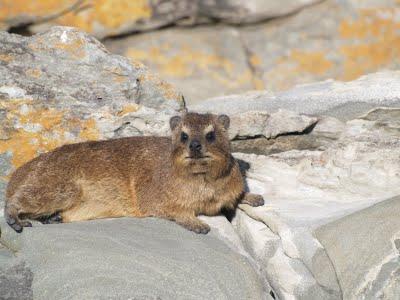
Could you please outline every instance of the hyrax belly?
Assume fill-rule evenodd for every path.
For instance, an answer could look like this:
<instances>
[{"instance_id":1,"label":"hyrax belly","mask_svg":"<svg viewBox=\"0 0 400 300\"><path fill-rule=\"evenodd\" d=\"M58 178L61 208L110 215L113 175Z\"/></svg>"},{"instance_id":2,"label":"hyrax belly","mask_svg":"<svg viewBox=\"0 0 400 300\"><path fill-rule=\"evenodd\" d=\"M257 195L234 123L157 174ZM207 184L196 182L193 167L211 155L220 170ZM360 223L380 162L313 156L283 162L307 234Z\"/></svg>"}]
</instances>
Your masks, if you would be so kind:
<instances>
[{"instance_id":1,"label":"hyrax belly","mask_svg":"<svg viewBox=\"0 0 400 300\"><path fill-rule=\"evenodd\" d=\"M69 222L102 218L107 218L129 216L133 216L140 217L141 215L137 207L137 201L133 182L126 180L110 178L98 180L78 179L77 183L81 188L82 192L80 198L76 203L69 208L61 212L62 220L65 222Z\"/></svg>"},{"instance_id":2,"label":"hyrax belly","mask_svg":"<svg viewBox=\"0 0 400 300\"><path fill-rule=\"evenodd\" d=\"M8 193L5 210L5 216L9 225L18 232L22 231L22 227L31 226L30 222L26 219L37 219L42 220L47 223L47 217L57 214L61 222L69 222L103 218L107 218L129 216L135 216L140 217L141 215L138 209L133 180L119 176L115 172L107 176L101 178L89 176L70 178L61 172L56 176L52 176L47 172L35 172L23 178L13 177L10 182L11 189ZM16 182L20 178L21 182Z\"/></svg>"}]
</instances>

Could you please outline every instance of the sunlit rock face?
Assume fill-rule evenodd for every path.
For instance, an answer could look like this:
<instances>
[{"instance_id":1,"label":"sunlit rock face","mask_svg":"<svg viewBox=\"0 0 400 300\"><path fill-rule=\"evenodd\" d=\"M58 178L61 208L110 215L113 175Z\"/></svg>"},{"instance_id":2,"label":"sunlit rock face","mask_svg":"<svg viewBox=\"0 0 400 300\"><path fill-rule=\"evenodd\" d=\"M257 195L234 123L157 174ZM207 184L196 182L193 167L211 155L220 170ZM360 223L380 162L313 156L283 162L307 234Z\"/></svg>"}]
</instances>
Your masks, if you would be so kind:
<instances>
[{"instance_id":1,"label":"sunlit rock face","mask_svg":"<svg viewBox=\"0 0 400 300\"><path fill-rule=\"evenodd\" d=\"M40 32L53 25L65 25L77 27L99 38L133 32L144 31L172 24L180 24L184 25L218 21L226 23L239 24L253 23L276 17L287 15L303 8L308 5L318 2L318 0L285 0L278 3L271 1L267 2L258 0L243 1L237 0L210 1L204 0L175 0L163 1L137 0L133 1L119 0L87 0L83 1L71 0L56 1L52 0L39 0L27 2L23 0L12 1L6 0L1 2L0 11L0 28L4 30L13 27L30 24L30 29L34 32Z\"/></svg>"},{"instance_id":2,"label":"sunlit rock face","mask_svg":"<svg viewBox=\"0 0 400 300\"><path fill-rule=\"evenodd\" d=\"M365 74L385 69L395 69L399 67L400 35L398 29L400 25L398 17L400 10L396 1L379 1L328 0L315 3L287 16L251 25L238 27L225 24L198 26L191 28L176 27L107 41L106 46L116 53L125 55L143 62L181 90L189 103L200 102L206 98L244 92L250 90L258 90L281 91L289 89L298 84L308 83L331 78L343 81L353 80ZM279 0L276 5L286 5Z\"/></svg>"}]
</instances>

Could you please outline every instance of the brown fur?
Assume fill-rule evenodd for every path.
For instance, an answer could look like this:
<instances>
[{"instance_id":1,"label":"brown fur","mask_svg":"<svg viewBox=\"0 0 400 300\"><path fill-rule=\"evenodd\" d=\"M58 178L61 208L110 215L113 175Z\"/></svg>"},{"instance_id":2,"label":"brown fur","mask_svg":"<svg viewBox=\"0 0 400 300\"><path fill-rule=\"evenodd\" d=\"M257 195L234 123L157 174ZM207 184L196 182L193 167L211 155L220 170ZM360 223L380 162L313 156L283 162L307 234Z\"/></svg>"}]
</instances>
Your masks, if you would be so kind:
<instances>
[{"instance_id":1,"label":"brown fur","mask_svg":"<svg viewBox=\"0 0 400 300\"><path fill-rule=\"evenodd\" d=\"M227 133L229 118L224 115L220 116L189 113L181 117L175 117L170 120L172 137L134 137L66 145L39 156L16 170L12 176L7 188L5 214L8 223L17 231L22 231L22 227L31 225L26 219L38 219L57 214L61 215L63 223L100 218L129 216L140 217L152 216L173 220L188 229L200 233L209 232L209 226L195 217L199 215L216 215L224 208L233 209L240 199L251 205L261 205L263 201L261 196L244 193L244 182L237 163L230 153L230 145ZM201 144L201 151L192 151L195 144ZM187 140L183 141L182 134L187 134ZM211 131L209 141L205 135Z\"/></svg>"}]
</instances>

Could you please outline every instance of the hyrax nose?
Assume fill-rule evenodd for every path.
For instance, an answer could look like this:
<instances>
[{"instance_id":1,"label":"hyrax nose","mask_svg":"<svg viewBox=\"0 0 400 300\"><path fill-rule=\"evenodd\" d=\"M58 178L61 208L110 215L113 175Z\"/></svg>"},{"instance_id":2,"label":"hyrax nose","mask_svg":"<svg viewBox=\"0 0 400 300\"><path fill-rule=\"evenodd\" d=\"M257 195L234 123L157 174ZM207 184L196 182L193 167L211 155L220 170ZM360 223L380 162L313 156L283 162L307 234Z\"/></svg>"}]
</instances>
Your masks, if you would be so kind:
<instances>
[{"instance_id":1,"label":"hyrax nose","mask_svg":"<svg viewBox=\"0 0 400 300\"><path fill-rule=\"evenodd\" d=\"M200 142L197 140L192 140L189 147L191 151L197 152L201 151L202 147Z\"/></svg>"}]
</instances>

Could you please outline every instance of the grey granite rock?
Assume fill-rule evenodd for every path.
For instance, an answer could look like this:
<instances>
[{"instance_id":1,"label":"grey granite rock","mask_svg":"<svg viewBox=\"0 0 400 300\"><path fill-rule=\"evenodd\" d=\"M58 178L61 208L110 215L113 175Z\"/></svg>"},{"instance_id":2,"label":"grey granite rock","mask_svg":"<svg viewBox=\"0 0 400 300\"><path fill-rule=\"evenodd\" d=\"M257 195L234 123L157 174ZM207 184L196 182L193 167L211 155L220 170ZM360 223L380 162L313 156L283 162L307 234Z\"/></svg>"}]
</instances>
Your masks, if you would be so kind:
<instances>
[{"instance_id":1,"label":"grey granite rock","mask_svg":"<svg viewBox=\"0 0 400 300\"><path fill-rule=\"evenodd\" d=\"M233 223L246 249L261 266L263 274L280 299L340 299L343 294L343 299L390 299L399 297L399 256L398 251L400 227L398 221L400 198L389 199L400 194L400 132L398 128L398 118L399 108L377 108L356 119L342 123L334 122L338 127L331 132L321 128L317 134L334 139L324 149L312 150L293 150L267 156L235 153L236 157L250 163L250 168L247 172L249 190L264 195L265 203L263 207L238 206L243 211L237 213Z\"/></svg>"},{"instance_id":2,"label":"grey granite rock","mask_svg":"<svg viewBox=\"0 0 400 300\"><path fill-rule=\"evenodd\" d=\"M0 299L9 300L29 300L33 299L33 293L31 288L33 277L33 275L31 271L21 259L16 259L11 257L7 250L0 248Z\"/></svg>"},{"instance_id":3,"label":"grey granite rock","mask_svg":"<svg viewBox=\"0 0 400 300\"><path fill-rule=\"evenodd\" d=\"M138 0L130 2L110 0L100 1L87 1L65 0L63 1L41 1L40 4L28 6L22 1L13 1L4 3L0 12L0 29L7 29L12 26L33 25L28 28L35 32L42 31L53 25L63 25L67 24L78 27L98 37L112 36L130 32L145 31L172 24L183 24L183 25L217 21L239 24L244 23L252 23L271 18L278 17L295 12L311 4L318 2L318 0L285 0L280 2L256 0L243 1L237 0L212 1L206 0L190 0L146 1Z\"/></svg>"},{"instance_id":4,"label":"grey granite rock","mask_svg":"<svg viewBox=\"0 0 400 300\"><path fill-rule=\"evenodd\" d=\"M213 235L199 235L188 231L172 222L150 218L144 219L123 218L52 225L35 225L17 237L22 241L17 255L26 261L34 275L32 287L34 299L143 299L265 299L269 296L258 276L246 258L229 249L223 242Z\"/></svg>"},{"instance_id":5,"label":"grey granite rock","mask_svg":"<svg viewBox=\"0 0 400 300\"><path fill-rule=\"evenodd\" d=\"M298 114L288 110L283 110L279 109L277 112L269 113L266 111L248 111L241 113L231 114L231 123L229 131L229 136L233 139L235 138L258 137L262 136L268 138L274 138L280 135L289 134L302 133L317 123L318 119L316 118ZM211 107L208 109L212 112L213 108Z\"/></svg>"},{"instance_id":6,"label":"grey granite rock","mask_svg":"<svg viewBox=\"0 0 400 300\"><path fill-rule=\"evenodd\" d=\"M219 18L253 18L256 13L262 15L273 7L279 9L294 12L277 19L272 19L252 25L242 26L230 26L224 21L211 25L194 26L187 28L175 27L165 28L161 31L152 31L137 35L131 35L107 40L106 45L114 52L140 60L183 92L189 104L199 103L207 98L242 93L251 90L268 90L276 93L292 89L296 85L315 82L332 78L338 81L349 81L354 80L365 74L387 70L398 70L400 66L400 46L398 28L398 16L400 9L396 0L339 0L309 1L222 0L214 1L199 1L207 10L207 14L212 14ZM298 5L306 8L294 11L291 9Z\"/></svg>"},{"instance_id":7,"label":"grey granite rock","mask_svg":"<svg viewBox=\"0 0 400 300\"><path fill-rule=\"evenodd\" d=\"M344 299L394 299L399 297L400 271L400 252L396 243L400 237L400 196L384 201L319 227L315 231L315 235L324 247L335 268Z\"/></svg>"},{"instance_id":8,"label":"grey granite rock","mask_svg":"<svg viewBox=\"0 0 400 300\"><path fill-rule=\"evenodd\" d=\"M288 91L273 93L267 91L263 92L251 92L240 95L235 95L220 97L209 99L198 104L190 105L187 107L192 110L203 111L210 111L218 113L229 112L232 114L258 110L266 111L270 113L275 112L280 109L287 109L301 114L305 114L322 116L324 115L334 117L340 120L351 120L372 109L379 106L392 107L400 106L400 71L386 71L363 76L356 80L349 82L341 82L330 80L296 86Z\"/></svg>"}]
</instances>

